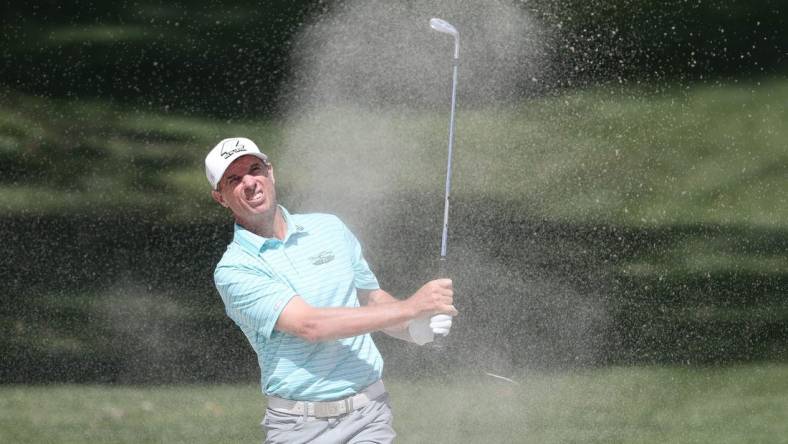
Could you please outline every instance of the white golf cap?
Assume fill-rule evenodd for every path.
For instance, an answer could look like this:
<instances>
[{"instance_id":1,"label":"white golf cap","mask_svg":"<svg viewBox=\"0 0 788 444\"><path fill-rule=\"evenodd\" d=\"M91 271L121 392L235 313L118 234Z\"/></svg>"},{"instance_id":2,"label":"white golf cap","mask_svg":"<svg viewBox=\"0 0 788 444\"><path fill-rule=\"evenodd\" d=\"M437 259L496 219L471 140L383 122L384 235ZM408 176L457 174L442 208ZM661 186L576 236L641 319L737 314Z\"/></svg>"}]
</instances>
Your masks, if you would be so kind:
<instances>
[{"instance_id":1,"label":"white golf cap","mask_svg":"<svg viewBox=\"0 0 788 444\"><path fill-rule=\"evenodd\" d=\"M255 143L248 138L238 137L223 139L208 154L205 159L205 167L207 179L211 185L213 190L215 190L225 171L234 160L245 155L251 155L259 158L266 162L268 161L267 156L261 152Z\"/></svg>"}]
</instances>

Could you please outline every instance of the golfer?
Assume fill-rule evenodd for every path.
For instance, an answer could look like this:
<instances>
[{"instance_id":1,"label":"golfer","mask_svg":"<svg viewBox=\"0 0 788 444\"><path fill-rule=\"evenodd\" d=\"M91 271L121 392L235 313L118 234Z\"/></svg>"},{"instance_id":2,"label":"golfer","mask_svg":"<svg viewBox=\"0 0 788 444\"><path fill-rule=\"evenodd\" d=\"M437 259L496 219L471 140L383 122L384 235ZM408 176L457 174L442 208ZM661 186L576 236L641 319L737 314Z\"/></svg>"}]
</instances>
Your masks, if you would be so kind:
<instances>
[{"instance_id":1,"label":"golfer","mask_svg":"<svg viewBox=\"0 0 788 444\"><path fill-rule=\"evenodd\" d=\"M358 240L337 217L325 214L291 214L277 202L273 165L251 140L238 137L223 140L210 151L205 160L206 172L214 200L231 211L235 220L234 237L215 269L214 279L228 315L242 330L257 354L263 391L267 397L267 409L262 423L268 443L322 442L331 443L391 443L395 436L387 393L382 381L383 360L370 335L373 331L383 331L392 336L422 345L433 340L434 334L448 334L452 319L458 312L453 306L452 282L448 279L438 279L427 283L407 299L399 300L382 290L364 258Z\"/></svg>"}]
</instances>

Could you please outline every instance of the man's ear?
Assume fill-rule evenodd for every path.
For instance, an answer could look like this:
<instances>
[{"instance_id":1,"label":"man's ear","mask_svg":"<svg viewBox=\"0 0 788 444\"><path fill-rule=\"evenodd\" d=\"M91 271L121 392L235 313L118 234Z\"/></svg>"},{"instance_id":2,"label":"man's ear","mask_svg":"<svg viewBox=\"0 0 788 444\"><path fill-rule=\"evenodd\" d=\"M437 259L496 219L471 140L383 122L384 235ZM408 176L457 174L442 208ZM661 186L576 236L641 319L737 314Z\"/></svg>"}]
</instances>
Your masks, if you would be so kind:
<instances>
[{"instance_id":1,"label":"man's ear","mask_svg":"<svg viewBox=\"0 0 788 444\"><path fill-rule=\"evenodd\" d=\"M211 193L213 200L220 204L221 205L227 209L228 205L221 194L218 191L212 190Z\"/></svg>"},{"instance_id":2,"label":"man's ear","mask_svg":"<svg viewBox=\"0 0 788 444\"><path fill-rule=\"evenodd\" d=\"M268 167L269 169L269 173L272 183L275 183L275 179L273 165L269 163Z\"/></svg>"}]
</instances>

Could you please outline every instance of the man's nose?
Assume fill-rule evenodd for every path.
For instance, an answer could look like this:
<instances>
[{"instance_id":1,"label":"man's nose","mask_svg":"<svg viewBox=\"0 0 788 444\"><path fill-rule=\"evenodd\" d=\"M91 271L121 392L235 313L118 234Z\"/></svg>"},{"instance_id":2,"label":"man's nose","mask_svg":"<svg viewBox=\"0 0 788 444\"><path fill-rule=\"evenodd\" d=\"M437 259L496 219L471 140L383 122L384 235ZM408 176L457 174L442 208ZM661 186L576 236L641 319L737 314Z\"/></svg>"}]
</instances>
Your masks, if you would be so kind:
<instances>
[{"instance_id":1,"label":"man's nose","mask_svg":"<svg viewBox=\"0 0 788 444\"><path fill-rule=\"evenodd\" d=\"M250 174L245 174L242 178L243 183L245 187L254 187L255 183L254 176Z\"/></svg>"}]
</instances>

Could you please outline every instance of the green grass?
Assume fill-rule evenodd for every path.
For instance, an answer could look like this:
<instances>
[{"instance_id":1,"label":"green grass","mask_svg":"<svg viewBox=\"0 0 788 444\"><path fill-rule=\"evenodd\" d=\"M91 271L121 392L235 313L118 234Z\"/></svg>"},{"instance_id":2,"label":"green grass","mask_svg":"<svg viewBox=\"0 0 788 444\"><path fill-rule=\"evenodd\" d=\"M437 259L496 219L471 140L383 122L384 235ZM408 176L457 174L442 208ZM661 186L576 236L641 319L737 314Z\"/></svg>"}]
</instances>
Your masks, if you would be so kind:
<instances>
[{"instance_id":1,"label":"green grass","mask_svg":"<svg viewBox=\"0 0 788 444\"><path fill-rule=\"evenodd\" d=\"M785 167L788 157L783 142L788 135L784 102L788 97L788 82L775 81L723 87L696 87L657 94L629 91L591 90L525 105L497 126L496 133L510 135L489 137L489 122L480 117L477 125L465 130L472 149L457 155L470 157L464 166L473 177L468 183L482 183L496 193L509 197L520 196L533 201L546 216L574 221L588 219L639 226L660 226L691 223L710 223L756 226L785 227L788 206L781 191L788 183Z\"/></svg>"},{"instance_id":2,"label":"green grass","mask_svg":"<svg viewBox=\"0 0 788 444\"><path fill-rule=\"evenodd\" d=\"M514 385L478 375L458 375L454 380L387 380L395 415L395 426L401 443L506 443L788 443L788 381L785 377L788 365L754 364L739 367L696 369L668 367L613 368L554 374L529 373L515 377L522 385ZM256 385L224 385L147 387L58 385L54 386L0 386L0 441L20 443L121 443L176 442L190 443L259 442L263 436L258 426L265 405Z\"/></svg>"}]
</instances>

